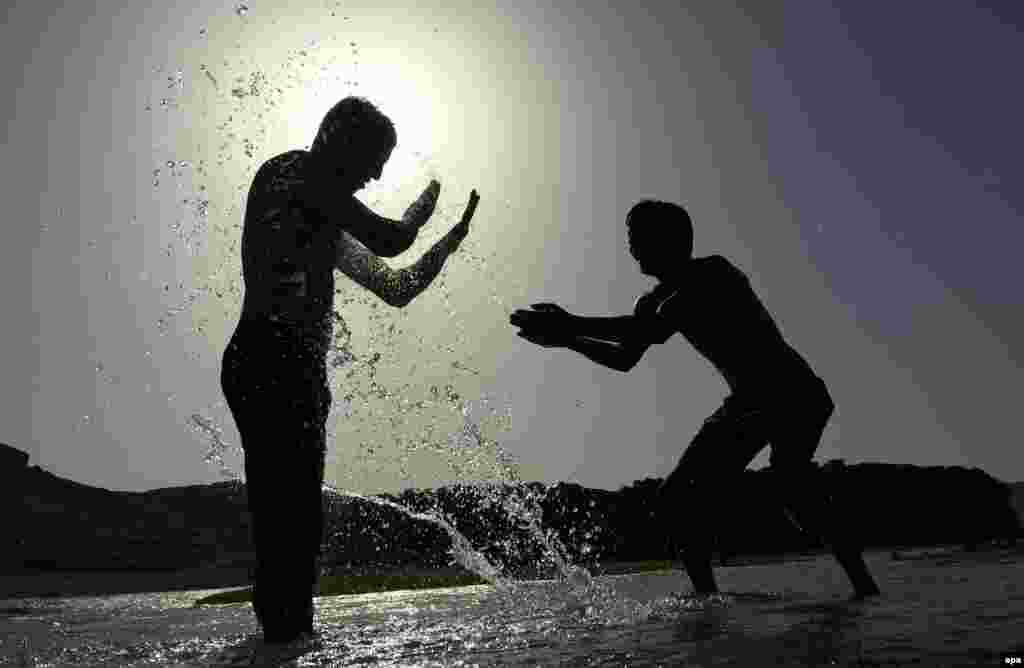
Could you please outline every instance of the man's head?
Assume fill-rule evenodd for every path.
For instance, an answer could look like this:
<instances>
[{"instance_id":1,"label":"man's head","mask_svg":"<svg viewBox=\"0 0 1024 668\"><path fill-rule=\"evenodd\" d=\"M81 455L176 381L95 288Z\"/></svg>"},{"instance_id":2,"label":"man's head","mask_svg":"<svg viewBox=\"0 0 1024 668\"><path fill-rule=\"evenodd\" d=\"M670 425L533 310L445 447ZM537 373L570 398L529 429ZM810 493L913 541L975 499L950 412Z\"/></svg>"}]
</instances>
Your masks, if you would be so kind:
<instances>
[{"instance_id":1,"label":"man's head","mask_svg":"<svg viewBox=\"0 0 1024 668\"><path fill-rule=\"evenodd\" d=\"M374 105L362 97L346 97L332 107L322 121L310 150L317 164L342 180L341 187L354 192L360 189L371 179L379 179L383 168L397 142L397 136L393 123Z\"/></svg>"},{"instance_id":2,"label":"man's head","mask_svg":"<svg viewBox=\"0 0 1024 668\"><path fill-rule=\"evenodd\" d=\"M680 264L690 259L693 249L693 229L691 220L685 209L677 204L655 200L642 200L632 207L626 217L626 222L630 252L640 265L641 272L661 279L671 275Z\"/></svg>"}]
</instances>

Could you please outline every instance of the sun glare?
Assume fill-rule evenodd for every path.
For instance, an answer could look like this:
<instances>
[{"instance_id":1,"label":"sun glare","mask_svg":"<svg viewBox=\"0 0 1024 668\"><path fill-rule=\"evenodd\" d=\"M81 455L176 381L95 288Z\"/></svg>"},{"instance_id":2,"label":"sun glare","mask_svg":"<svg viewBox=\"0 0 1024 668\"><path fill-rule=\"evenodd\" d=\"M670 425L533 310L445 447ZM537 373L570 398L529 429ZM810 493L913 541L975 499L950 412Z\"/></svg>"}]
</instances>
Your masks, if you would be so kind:
<instances>
[{"instance_id":1,"label":"sun glare","mask_svg":"<svg viewBox=\"0 0 1024 668\"><path fill-rule=\"evenodd\" d=\"M393 121L397 130L398 143L384 170L383 181L393 186L404 184L416 171L419 157L435 152L448 138L442 105L430 83L433 75L416 64L402 61L401 53L393 52L385 60L351 67L351 72L337 71L342 68L327 68L324 77L309 83L304 89L291 90L279 111L280 116L289 120L282 127L285 137L272 137L270 142L276 145L281 139L289 148L309 147L324 114L339 100L352 94L367 98ZM371 184L367 189L373 193L375 186ZM376 189L390 189L377 185Z\"/></svg>"}]
</instances>

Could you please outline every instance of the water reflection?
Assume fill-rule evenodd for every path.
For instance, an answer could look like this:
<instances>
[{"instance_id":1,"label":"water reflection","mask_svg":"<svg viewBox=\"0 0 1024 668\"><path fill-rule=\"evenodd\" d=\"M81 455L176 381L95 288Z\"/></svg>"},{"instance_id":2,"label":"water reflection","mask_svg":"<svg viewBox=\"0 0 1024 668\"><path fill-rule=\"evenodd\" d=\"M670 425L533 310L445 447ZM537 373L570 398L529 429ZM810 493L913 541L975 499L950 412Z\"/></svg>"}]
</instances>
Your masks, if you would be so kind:
<instances>
[{"instance_id":1,"label":"water reflection","mask_svg":"<svg viewBox=\"0 0 1024 668\"><path fill-rule=\"evenodd\" d=\"M0 665L69 666L213 666L262 665L311 666L607 666L762 665L807 666L884 664L967 665L994 659L996 651L1013 649L1024 620L1024 598L1017 588L1024 566L1019 554L1015 562L959 562L952 568L934 563L885 562L885 597L853 602L829 559L807 561L802 573L784 564L721 569L723 596L694 597L687 578L679 572L597 578L584 588L562 580L522 583L503 588L487 586L317 598L317 627L323 632L316 641L278 649L266 646L247 603L193 608L192 603L211 592L183 592L72 599L28 599L0 602ZM885 561L885 555L868 555L875 564Z\"/></svg>"}]
</instances>

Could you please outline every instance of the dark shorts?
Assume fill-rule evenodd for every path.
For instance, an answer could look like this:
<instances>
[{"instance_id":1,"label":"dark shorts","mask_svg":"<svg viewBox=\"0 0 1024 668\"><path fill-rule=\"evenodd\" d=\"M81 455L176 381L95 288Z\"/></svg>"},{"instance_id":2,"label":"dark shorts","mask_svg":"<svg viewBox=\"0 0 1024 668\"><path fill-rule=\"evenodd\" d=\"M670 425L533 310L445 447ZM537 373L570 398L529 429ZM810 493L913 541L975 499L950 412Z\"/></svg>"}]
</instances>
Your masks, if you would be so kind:
<instances>
[{"instance_id":1,"label":"dark shorts","mask_svg":"<svg viewBox=\"0 0 1024 668\"><path fill-rule=\"evenodd\" d=\"M823 381L816 378L791 383L772 393L735 393L726 398L722 406L704 422L672 473L666 478L662 486L662 494L673 494L695 485L717 485L742 472L764 447L771 445L770 466L773 471L785 475L799 476L813 466L812 458L835 407Z\"/></svg>"}]
</instances>

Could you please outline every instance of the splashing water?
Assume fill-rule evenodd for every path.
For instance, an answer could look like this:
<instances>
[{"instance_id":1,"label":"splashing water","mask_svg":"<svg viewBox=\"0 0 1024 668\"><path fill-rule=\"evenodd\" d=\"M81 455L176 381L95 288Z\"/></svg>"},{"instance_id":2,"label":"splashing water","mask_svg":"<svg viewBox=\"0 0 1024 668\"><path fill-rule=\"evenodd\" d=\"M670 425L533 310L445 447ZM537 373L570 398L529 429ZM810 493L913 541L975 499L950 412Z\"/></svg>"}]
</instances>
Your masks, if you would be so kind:
<instances>
[{"instance_id":1,"label":"splashing water","mask_svg":"<svg viewBox=\"0 0 1024 668\"><path fill-rule=\"evenodd\" d=\"M189 422L190 429L207 437L210 443L209 449L204 458L205 463L218 466L221 476L233 480L239 478L223 459L225 455L235 450L222 436L223 430L211 419L194 412L190 417Z\"/></svg>"},{"instance_id":2,"label":"splashing water","mask_svg":"<svg viewBox=\"0 0 1024 668\"><path fill-rule=\"evenodd\" d=\"M484 252L470 239L438 279L436 286L422 301L454 327L450 335L423 335L416 341L404 313L391 313L357 291L352 299L359 328L355 334L335 311L333 341L326 360L336 406L343 407L348 427L385 430L383 434L352 440L366 445L361 452L338 452L381 469L396 467L404 480L412 480L418 456L451 473L458 485L467 485L466 500L499 515L520 534L518 541L496 546L502 539L467 538L468 530L440 511L409 507L389 500L331 488L335 496L367 501L442 529L452 542L453 560L493 584L514 582L504 556L517 563L532 559L571 587L583 590L595 586L588 572L572 563L571 552L562 541L570 539L545 526L542 504L548 488L523 482L518 464L492 431L508 430L512 416L487 398L468 400L479 392L472 384L487 382L488 368L468 355L475 334L453 286L470 282L452 272L468 272L494 287L481 297L486 303L472 314L477 321L501 318L510 310L505 303L521 285L501 271L496 251ZM231 186L242 192L260 160L277 107L300 91L343 79L356 87L362 46L347 36L337 38L337 50L323 49L317 39L298 45L285 62L209 62L192 71L174 65L161 73L160 89L153 101L165 110L192 109L189 94L213 95L222 112L208 127L217 129L207 147L219 147L209 166L217 170L235 159L250 167L243 181ZM170 226L187 251L204 263L199 286L170 303L155 325L163 336L181 321L179 317L213 294L223 303L229 327L232 314L226 308L241 306L239 209L227 203L199 153L187 160L160 158L151 173L154 188L187 176L204 179L182 202L189 210ZM240 478L226 463L225 455L241 451L224 440L223 431L202 409L189 417L187 426L209 443L204 462L218 467L223 477ZM438 177L451 192L465 190L442 164L444 158L420 152L414 156L417 174L408 178L410 183ZM462 202L444 199L419 244L425 248L462 213ZM412 356L428 375L435 368L447 378L431 377L418 389L415 372L397 368ZM253 18L252 5L236 3L229 7L242 19ZM584 532L571 535L572 546L589 538ZM199 258L200 238L209 256ZM202 335L205 320L191 331ZM331 432L329 443L344 442ZM338 74L343 64L351 65L346 74ZM168 257L179 247L167 245ZM344 310L347 299L335 299ZM421 388L427 397L412 395Z\"/></svg>"},{"instance_id":3,"label":"splashing water","mask_svg":"<svg viewBox=\"0 0 1024 668\"><path fill-rule=\"evenodd\" d=\"M325 484L323 488L335 501L339 497L346 497L372 503L382 507L398 511L413 519L428 522L443 529L452 540L452 546L449 551L454 561L470 571L478 575L488 582L499 587L508 587L509 581L501 574L501 569L492 564L487 558L473 547L471 542L457 530L451 521L440 512L416 512L402 505L380 497L362 495L352 492L346 492Z\"/></svg>"}]
</instances>

